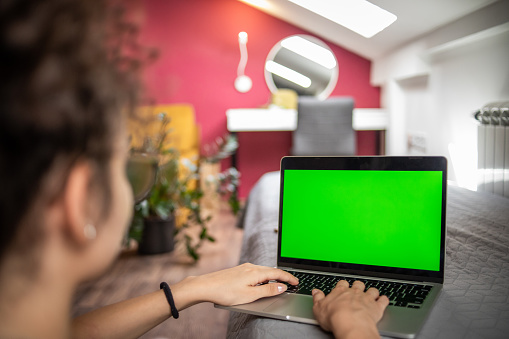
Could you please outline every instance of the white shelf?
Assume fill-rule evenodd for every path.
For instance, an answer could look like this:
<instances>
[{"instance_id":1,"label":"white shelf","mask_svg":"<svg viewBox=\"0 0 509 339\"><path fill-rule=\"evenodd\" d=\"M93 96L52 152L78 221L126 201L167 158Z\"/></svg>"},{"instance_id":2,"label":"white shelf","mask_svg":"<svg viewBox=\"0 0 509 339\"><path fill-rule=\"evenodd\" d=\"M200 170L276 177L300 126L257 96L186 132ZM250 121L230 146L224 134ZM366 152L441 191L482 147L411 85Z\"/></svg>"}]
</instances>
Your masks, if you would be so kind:
<instances>
[{"instance_id":1,"label":"white shelf","mask_svg":"<svg viewBox=\"0 0 509 339\"><path fill-rule=\"evenodd\" d=\"M293 109L270 108L268 109L230 109L226 111L227 119L227 129L231 132L254 131L292 131L297 129L297 111Z\"/></svg>"},{"instance_id":2,"label":"white shelf","mask_svg":"<svg viewBox=\"0 0 509 339\"><path fill-rule=\"evenodd\" d=\"M266 109L260 108L258 109L229 109L226 111L227 119L227 127L228 131L233 132L262 131L293 131L297 129L298 116L297 111L293 109L270 108ZM373 109L375 108L363 109L353 109L353 130L385 130L388 125L388 114L386 110L382 109Z\"/></svg>"}]
</instances>

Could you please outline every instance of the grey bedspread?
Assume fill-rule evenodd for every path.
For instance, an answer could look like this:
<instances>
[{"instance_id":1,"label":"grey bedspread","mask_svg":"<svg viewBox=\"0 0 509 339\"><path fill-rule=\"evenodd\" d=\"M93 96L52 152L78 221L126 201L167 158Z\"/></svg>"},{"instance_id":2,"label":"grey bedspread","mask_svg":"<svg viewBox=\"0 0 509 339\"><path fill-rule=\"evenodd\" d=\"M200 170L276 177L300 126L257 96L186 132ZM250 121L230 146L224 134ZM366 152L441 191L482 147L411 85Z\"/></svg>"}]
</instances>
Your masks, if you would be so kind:
<instances>
[{"instance_id":1,"label":"grey bedspread","mask_svg":"<svg viewBox=\"0 0 509 339\"><path fill-rule=\"evenodd\" d=\"M448 189L447 220L446 265L444 289L427 321L417 338L509 338L509 199L497 196L467 190L449 185ZM264 175L253 189L250 195L243 225L245 230L240 261L275 267L276 259L279 195L279 172L271 172ZM232 312L230 318L227 338L330 338L330 334L324 332L317 326L288 322Z\"/></svg>"}]
</instances>

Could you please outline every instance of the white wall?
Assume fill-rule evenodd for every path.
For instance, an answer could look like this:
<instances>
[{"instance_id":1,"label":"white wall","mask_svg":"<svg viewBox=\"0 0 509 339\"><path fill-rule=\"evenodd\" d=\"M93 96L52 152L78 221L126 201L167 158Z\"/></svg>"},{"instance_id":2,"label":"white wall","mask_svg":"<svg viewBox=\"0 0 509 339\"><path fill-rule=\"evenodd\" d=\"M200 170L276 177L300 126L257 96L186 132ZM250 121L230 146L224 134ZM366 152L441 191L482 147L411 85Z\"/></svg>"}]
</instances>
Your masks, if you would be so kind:
<instances>
[{"instance_id":1,"label":"white wall","mask_svg":"<svg viewBox=\"0 0 509 339\"><path fill-rule=\"evenodd\" d=\"M372 83L382 87L382 104L390 113L390 121L386 141L388 155L399 155L415 153L415 149L408 149L408 134L425 137L425 155L445 155L449 161L449 178L464 187L475 189L476 183L477 151L477 130L472 115L475 110L490 102L509 99L509 13L509 1L503 0L495 3L406 45L389 55L373 61Z\"/></svg>"}]
</instances>

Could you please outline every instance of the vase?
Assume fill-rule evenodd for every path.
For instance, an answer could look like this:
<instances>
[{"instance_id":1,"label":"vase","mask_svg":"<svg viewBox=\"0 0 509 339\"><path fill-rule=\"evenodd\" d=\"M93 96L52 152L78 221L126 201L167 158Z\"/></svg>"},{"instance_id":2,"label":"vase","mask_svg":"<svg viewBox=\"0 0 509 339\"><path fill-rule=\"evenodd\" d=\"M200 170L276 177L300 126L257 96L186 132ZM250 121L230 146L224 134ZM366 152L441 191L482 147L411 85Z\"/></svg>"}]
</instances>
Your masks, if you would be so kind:
<instances>
[{"instance_id":1,"label":"vase","mask_svg":"<svg viewBox=\"0 0 509 339\"><path fill-rule=\"evenodd\" d=\"M201 199L201 203L202 207L210 213L215 214L219 210L220 198L218 192L218 186L219 174L221 170L221 166L220 163L211 163L202 161L199 168L200 174L200 184L203 195Z\"/></svg>"},{"instance_id":2,"label":"vase","mask_svg":"<svg viewBox=\"0 0 509 339\"><path fill-rule=\"evenodd\" d=\"M139 244L138 252L145 255L167 253L173 251L175 242L174 238L175 228L175 218L172 214L169 219L166 220L158 218L148 218L144 219L144 225L142 234L142 238Z\"/></svg>"}]
</instances>

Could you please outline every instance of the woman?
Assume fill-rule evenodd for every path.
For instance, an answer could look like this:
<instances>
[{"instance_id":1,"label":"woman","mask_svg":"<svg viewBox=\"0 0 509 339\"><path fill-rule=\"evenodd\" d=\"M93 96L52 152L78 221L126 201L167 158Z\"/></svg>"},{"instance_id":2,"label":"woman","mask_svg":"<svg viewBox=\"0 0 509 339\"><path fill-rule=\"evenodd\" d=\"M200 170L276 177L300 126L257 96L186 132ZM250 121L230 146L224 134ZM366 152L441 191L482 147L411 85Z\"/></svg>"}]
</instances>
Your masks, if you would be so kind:
<instances>
[{"instance_id":1,"label":"woman","mask_svg":"<svg viewBox=\"0 0 509 339\"><path fill-rule=\"evenodd\" d=\"M128 149L124 121L137 102L136 73L139 67L137 45L129 44L131 29L114 12L105 10L103 1L81 1L59 0L50 1L0 0L0 178L2 185L0 194L0 338L59 338L74 337L135 338L167 319L177 311L204 301L227 305L243 303L284 292L287 286L282 283L258 284L270 280L298 284L297 278L280 270L247 264L211 274L188 278L170 287L171 292L161 290L91 312L71 321L69 317L73 294L79 284L100 274L110 266L120 249L121 240L130 220L133 202L131 190L125 175L125 166ZM367 335L377 335L376 325L386 305L386 298L379 298L376 289L363 293L359 282L350 289L342 284L325 298L320 291L314 291L315 313L322 326L338 335L352 335L352 329L367 329Z\"/></svg>"}]
</instances>

